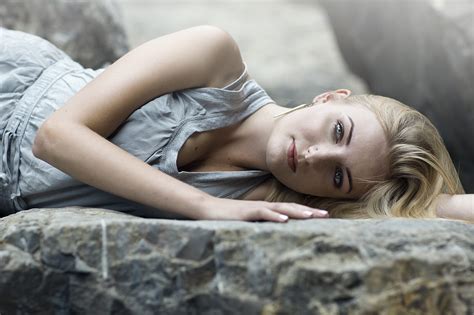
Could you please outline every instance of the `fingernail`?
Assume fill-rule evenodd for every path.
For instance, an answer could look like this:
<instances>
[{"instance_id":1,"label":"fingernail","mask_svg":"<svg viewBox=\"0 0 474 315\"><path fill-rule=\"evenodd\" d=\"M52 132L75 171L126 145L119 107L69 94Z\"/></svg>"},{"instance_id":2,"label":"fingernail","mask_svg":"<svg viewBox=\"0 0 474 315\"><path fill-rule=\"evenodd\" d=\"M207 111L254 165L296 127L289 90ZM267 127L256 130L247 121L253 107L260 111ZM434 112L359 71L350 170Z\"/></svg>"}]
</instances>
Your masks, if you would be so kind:
<instances>
[{"instance_id":1,"label":"fingernail","mask_svg":"<svg viewBox=\"0 0 474 315\"><path fill-rule=\"evenodd\" d=\"M304 211L303 214L304 216L309 217L313 214L311 211Z\"/></svg>"},{"instance_id":2,"label":"fingernail","mask_svg":"<svg viewBox=\"0 0 474 315\"><path fill-rule=\"evenodd\" d=\"M285 215L281 215L279 216L282 221L286 221L288 218L289 217Z\"/></svg>"},{"instance_id":3,"label":"fingernail","mask_svg":"<svg viewBox=\"0 0 474 315\"><path fill-rule=\"evenodd\" d=\"M328 215L328 212L325 210L319 210L319 213L323 215Z\"/></svg>"}]
</instances>

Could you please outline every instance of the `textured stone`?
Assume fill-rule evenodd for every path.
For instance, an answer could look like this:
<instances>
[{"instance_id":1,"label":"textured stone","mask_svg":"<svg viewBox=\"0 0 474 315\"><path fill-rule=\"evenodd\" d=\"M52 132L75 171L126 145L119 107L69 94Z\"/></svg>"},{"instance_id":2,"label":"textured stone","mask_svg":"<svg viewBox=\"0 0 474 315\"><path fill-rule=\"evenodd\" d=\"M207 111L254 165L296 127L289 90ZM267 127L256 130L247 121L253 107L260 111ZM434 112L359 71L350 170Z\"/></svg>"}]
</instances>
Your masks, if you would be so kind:
<instances>
[{"instance_id":1,"label":"textured stone","mask_svg":"<svg viewBox=\"0 0 474 315\"><path fill-rule=\"evenodd\" d=\"M144 219L109 210L73 207L61 209L31 209L0 219L0 313L167 314L473 314L474 307L474 225L445 220L418 220L404 219L382 220L292 220L286 224L265 222L201 221Z\"/></svg>"},{"instance_id":2,"label":"textured stone","mask_svg":"<svg viewBox=\"0 0 474 315\"><path fill-rule=\"evenodd\" d=\"M474 130L474 3L470 0L423 0L415 1L386 0L382 1L364 0L357 1L347 0L320 0L327 12L334 29L341 52L350 68L366 81L372 93L394 97L419 110L430 118L437 127L444 139L457 168L466 191L474 194L474 148L472 137Z\"/></svg>"},{"instance_id":3,"label":"textured stone","mask_svg":"<svg viewBox=\"0 0 474 315\"><path fill-rule=\"evenodd\" d=\"M120 10L114 1L108 0L83 0L79 1L61 0L1 0L0 5L0 26L23 31L37 35L50 41L70 55L74 59L86 67L99 68L112 63L128 51L129 47L122 21Z\"/></svg>"}]
</instances>

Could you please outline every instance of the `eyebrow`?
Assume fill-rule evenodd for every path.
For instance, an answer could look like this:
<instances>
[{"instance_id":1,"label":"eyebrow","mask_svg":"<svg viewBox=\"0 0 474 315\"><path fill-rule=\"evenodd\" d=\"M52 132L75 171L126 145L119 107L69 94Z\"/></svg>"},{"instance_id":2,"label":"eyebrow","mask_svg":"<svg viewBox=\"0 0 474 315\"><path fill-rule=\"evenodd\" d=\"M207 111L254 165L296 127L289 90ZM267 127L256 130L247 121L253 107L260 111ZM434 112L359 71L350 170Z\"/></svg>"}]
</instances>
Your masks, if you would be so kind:
<instances>
[{"instance_id":1,"label":"eyebrow","mask_svg":"<svg viewBox=\"0 0 474 315\"><path fill-rule=\"evenodd\" d=\"M352 190L352 178L350 170L347 167L346 170L349 181L349 187L350 187L347 193L348 195Z\"/></svg>"},{"instance_id":2,"label":"eyebrow","mask_svg":"<svg viewBox=\"0 0 474 315\"><path fill-rule=\"evenodd\" d=\"M351 141L352 136L355 125L353 121L349 115L346 115L350 121L351 123L351 127L347 140L346 145L349 145ZM348 178L349 184L349 189L347 192L348 195L352 190L352 176L350 171L349 168L345 167Z\"/></svg>"},{"instance_id":3,"label":"eyebrow","mask_svg":"<svg viewBox=\"0 0 474 315\"><path fill-rule=\"evenodd\" d=\"M355 124L354 123L350 116L347 115L347 116L351 123L351 127L348 138L346 144L347 145L349 145L351 140L354 127Z\"/></svg>"}]
</instances>

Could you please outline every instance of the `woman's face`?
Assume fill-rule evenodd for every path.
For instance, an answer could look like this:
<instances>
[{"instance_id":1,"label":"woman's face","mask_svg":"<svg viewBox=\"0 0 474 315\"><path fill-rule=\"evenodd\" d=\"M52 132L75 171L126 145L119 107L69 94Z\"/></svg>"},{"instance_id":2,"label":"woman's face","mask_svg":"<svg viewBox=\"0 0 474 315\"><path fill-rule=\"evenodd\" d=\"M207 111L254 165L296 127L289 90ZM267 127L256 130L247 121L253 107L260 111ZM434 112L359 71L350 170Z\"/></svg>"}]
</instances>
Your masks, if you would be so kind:
<instances>
[{"instance_id":1,"label":"woman's face","mask_svg":"<svg viewBox=\"0 0 474 315\"><path fill-rule=\"evenodd\" d=\"M315 105L294 111L278 119L267 144L266 157L268 168L279 181L286 186L298 192L321 197L348 198L355 199L360 197L370 188L370 184L365 184L357 179L383 179L388 174L388 165L386 157L387 145L382 127L372 112L361 105L348 105L343 103L341 99L345 97L337 94L333 97L320 99ZM288 151L294 140L296 148L297 164L295 173L288 164Z\"/></svg>"}]
</instances>

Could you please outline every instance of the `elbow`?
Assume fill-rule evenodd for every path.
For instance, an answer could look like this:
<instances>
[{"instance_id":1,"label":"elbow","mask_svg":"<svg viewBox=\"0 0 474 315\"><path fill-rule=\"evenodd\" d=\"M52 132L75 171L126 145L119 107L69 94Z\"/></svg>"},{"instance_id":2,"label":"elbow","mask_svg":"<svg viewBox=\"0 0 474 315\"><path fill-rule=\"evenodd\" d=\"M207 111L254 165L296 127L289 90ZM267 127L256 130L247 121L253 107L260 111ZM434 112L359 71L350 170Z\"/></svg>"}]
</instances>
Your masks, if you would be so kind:
<instances>
[{"instance_id":1,"label":"elbow","mask_svg":"<svg viewBox=\"0 0 474 315\"><path fill-rule=\"evenodd\" d=\"M32 152L35 157L42 160L45 160L45 155L47 151L48 143L48 136L51 132L51 128L46 123L42 123L44 124L40 127L35 136L32 147Z\"/></svg>"},{"instance_id":2,"label":"elbow","mask_svg":"<svg viewBox=\"0 0 474 315\"><path fill-rule=\"evenodd\" d=\"M200 28L206 30L207 32L211 32L217 34L229 36L229 33L220 27L215 25L209 24L202 24L195 27Z\"/></svg>"},{"instance_id":3,"label":"elbow","mask_svg":"<svg viewBox=\"0 0 474 315\"><path fill-rule=\"evenodd\" d=\"M32 152L35 157L39 159L42 159L42 152L43 152L42 148L44 145L44 141L39 131L38 131L34 139L33 145L32 148Z\"/></svg>"},{"instance_id":4,"label":"elbow","mask_svg":"<svg viewBox=\"0 0 474 315\"><path fill-rule=\"evenodd\" d=\"M35 137L34 143L32 147L32 150L33 156L39 159L42 159L40 158L41 152L39 148L39 144L37 144L37 140L36 138L38 137Z\"/></svg>"},{"instance_id":5,"label":"elbow","mask_svg":"<svg viewBox=\"0 0 474 315\"><path fill-rule=\"evenodd\" d=\"M44 159L43 156L42 151L39 146L39 144L36 144L36 140L37 141L35 138L35 144L33 144L32 149L33 156L37 158L42 160Z\"/></svg>"}]
</instances>

